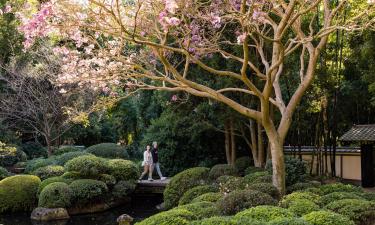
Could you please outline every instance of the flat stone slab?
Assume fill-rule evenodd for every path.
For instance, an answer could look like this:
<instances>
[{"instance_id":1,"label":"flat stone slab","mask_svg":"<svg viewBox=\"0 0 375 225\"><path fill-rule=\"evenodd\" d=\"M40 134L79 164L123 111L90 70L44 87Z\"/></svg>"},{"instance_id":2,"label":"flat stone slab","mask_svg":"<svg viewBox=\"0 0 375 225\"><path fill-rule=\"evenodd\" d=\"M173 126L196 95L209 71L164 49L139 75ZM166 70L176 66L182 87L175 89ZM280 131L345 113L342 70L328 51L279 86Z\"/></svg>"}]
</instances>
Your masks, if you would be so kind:
<instances>
[{"instance_id":1,"label":"flat stone slab","mask_svg":"<svg viewBox=\"0 0 375 225\"><path fill-rule=\"evenodd\" d=\"M170 178L168 178L164 180L152 180L154 181L144 180L138 181L137 184L138 186L153 187L164 187L170 182Z\"/></svg>"},{"instance_id":2,"label":"flat stone slab","mask_svg":"<svg viewBox=\"0 0 375 225\"><path fill-rule=\"evenodd\" d=\"M31 219L41 221L61 220L68 219L70 218L68 212L65 208L46 208L38 207L33 210L31 214Z\"/></svg>"}]
</instances>

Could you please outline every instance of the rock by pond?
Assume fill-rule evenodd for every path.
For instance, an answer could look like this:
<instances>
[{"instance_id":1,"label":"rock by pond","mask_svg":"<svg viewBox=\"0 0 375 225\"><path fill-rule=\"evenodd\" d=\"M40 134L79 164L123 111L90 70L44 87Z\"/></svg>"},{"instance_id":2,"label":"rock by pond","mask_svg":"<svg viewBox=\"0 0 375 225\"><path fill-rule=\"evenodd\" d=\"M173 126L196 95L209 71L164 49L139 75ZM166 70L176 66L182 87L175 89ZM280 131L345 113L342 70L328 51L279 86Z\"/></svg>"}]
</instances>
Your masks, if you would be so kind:
<instances>
[{"instance_id":1,"label":"rock by pond","mask_svg":"<svg viewBox=\"0 0 375 225\"><path fill-rule=\"evenodd\" d=\"M65 220L70 218L70 217L66 209L64 208L46 208L38 207L33 210L31 214L31 219L41 221L61 220Z\"/></svg>"}]
</instances>

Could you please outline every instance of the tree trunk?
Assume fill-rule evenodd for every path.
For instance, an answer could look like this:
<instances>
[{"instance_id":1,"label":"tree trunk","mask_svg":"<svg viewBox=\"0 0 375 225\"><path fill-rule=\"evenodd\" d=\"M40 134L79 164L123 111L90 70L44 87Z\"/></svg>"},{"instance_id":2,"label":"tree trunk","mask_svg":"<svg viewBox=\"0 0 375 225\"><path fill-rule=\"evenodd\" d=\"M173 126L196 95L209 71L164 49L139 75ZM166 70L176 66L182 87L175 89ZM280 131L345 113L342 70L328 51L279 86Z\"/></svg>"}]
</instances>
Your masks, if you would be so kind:
<instances>
[{"instance_id":1,"label":"tree trunk","mask_svg":"<svg viewBox=\"0 0 375 225\"><path fill-rule=\"evenodd\" d=\"M277 136L272 134L268 136L270 145L270 147L272 158L271 157L272 162L272 166L273 176L272 181L273 179L273 185L278 189L282 196L283 194L284 196L286 187L285 180L285 164L284 159L283 144L279 139Z\"/></svg>"},{"instance_id":2,"label":"tree trunk","mask_svg":"<svg viewBox=\"0 0 375 225\"><path fill-rule=\"evenodd\" d=\"M230 132L231 148L231 164L233 165L235 164L236 156L236 144L235 135L233 119L230 119Z\"/></svg>"},{"instance_id":3,"label":"tree trunk","mask_svg":"<svg viewBox=\"0 0 375 225\"><path fill-rule=\"evenodd\" d=\"M260 164L260 167L264 167L265 165L265 155L263 139L262 132L262 127L260 123L257 123L258 143L258 160Z\"/></svg>"},{"instance_id":4,"label":"tree trunk","mask_svg":"<svg viewBox=\"0 0 375 225\"><path fill-rule=\"evenodd\" d=\"M226 121L224 125L225 129L225 147L227 163L230 164L231 164L231 151L230 147L231 149L230 138L230 127L228 121Z\"/></svg>"},{"instance_id":5,"label":"tree trunk","mask_svg":"<svg viewBox=\"0 0 375 225\"><path fill-rule=\"evenodd\" d=\"M250 128L251 142L252 148L251 146L254 163L254 166L257 167L261 167L261 161L259 159L258 149L257 140L256 129L255 124L256 122L252 119L250 119Z\"/></svg>"}]
</instances>

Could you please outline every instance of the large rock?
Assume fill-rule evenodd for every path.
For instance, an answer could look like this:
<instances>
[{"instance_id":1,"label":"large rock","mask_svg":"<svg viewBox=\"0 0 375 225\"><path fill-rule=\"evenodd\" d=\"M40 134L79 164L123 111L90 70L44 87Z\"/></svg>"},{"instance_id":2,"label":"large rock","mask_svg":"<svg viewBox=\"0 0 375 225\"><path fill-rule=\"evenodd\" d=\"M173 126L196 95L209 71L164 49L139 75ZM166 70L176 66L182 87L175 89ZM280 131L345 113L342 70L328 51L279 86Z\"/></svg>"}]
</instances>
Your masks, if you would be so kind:
<instances>
[{"instance_id":1,"label":"large rock","mask_svg":"<svg viewBox=\"0 0 375 225\"><path fill-rule=\"evenodd\" d=\"M130 216L126 214L122 214L124 215L119 216L117 219L118 224L121 225L130 225L131 223L131 221L132 223L134 219Z\"/></svg>"},{"instance_id":2,"label":"large rock","mask_svg":"<svg viewBox=\"0 0 375 225\"><path fill-rule=\"evenodd\" d=\"M33 210L31 214L31 219L36 220L43 221L58 220L69 219L69 215L66 209L64 208L46 208L38 207Z\"/></svg>"}]
</instances>

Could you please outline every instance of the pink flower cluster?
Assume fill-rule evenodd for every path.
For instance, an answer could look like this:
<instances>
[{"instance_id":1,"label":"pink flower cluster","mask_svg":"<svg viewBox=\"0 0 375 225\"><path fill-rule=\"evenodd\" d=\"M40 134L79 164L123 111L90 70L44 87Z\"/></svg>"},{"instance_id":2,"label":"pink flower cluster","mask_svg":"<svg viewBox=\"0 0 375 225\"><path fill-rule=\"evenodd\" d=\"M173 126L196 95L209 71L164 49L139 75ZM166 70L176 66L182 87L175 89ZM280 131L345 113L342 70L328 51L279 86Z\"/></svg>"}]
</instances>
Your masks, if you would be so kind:
<instances>
[{"instance_id":1,"label":"pink flower cluster","mask_svg":"<svg viewBox=\"0 0 375 225\"><path fill-rule=\"evenodd\" d=\"M11 6L7 4L3 10L1 8L0 11L0 15L7 14L7 13L11 13L12 11L12 7Z\"/></svg>"}]
</instances>

